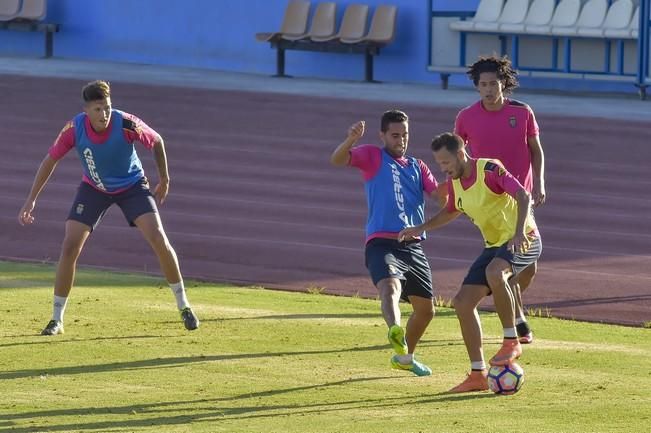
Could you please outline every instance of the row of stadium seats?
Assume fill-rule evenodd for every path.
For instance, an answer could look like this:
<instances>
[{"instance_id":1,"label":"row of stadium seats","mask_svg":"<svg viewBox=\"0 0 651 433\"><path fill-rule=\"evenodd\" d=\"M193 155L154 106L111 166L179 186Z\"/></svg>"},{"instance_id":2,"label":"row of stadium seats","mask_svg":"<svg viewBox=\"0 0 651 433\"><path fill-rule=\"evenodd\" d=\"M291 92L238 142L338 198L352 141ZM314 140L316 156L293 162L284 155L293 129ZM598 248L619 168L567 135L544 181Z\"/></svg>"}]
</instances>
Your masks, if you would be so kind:
<instances>
[{"instance_id":1,"label":"row of stadium seats","mask_svg":"<svg viewBox=\"0 0 651 433\"><path fill-rule=\"evenodd\" d=\"M42 32L45 36L45 44L44 57L48 58L53 55L53 34L59 31L59 24L47 23L43 22L47 14L47 0L0 0L0 30L12 30L24 32Z\"/></svg>"},{"instance_id":2,"label":"row of stadium seats","mask_svg":"<svg viewBox=\"0 0 651 433\"><path fill-rule=\"evenodd\" d=\"M311 21L309 31L307 28L310 5L310 1L293 1L288 4L281 27L278 32L257 33L255 38L259 41L270 41L276 39L283 39L293 41L308 39L313 42L327 42L336 41L347 44L355 44L364 42L387 43L392 41L395 34L396 6L386 5L381 5L377 7L371 21L370 30L366 32L369 12L369 6L364 4L351 4L345 9L338 33L336 29L336 12L337 4L333 2L323 2L318 4Z\"/></svg>"},{"instance_id":3,"label":"row of stadium seats","mask_svg":"<svg viewBox=\"0 0 651 433\"><path fill-rule=\"evenodd\" d=\"M47 0L0 0L0 21L23 20L30 20L39 21L45 18L47 11Z\"/></svg>"},{"instance_id":4,"label":"row of stadium seats","mask_svg":"<svg viewBox=\"0 0 651 433\"><path fill-rule=\"evenodd\" d=\"M639 5L634 5L631 0L616 0L611 4L606 0L587 0L583 5L581 0L543 0L481 0L473 19L450 22L450 29L462 32L476 32L510 34L523 34L565 37L577 37L619 39L637 39L639 24Z\"/></svg>"},{"instance_id":5,"label":"row of stadium seats","mask_svg":"<svg viewBox=\"0 0 651 433\"><path fill-rule=\"evenodd\" d=\"M373 81L373 56L378 55L383 47L394 40L396 28L397 7L393 5L378 5L374 11L369 28L367 25L369 13L369 6L364 4L351 4L346 7L338 30L336 24L337 6L336 2L322 2L317 5L308 30L308 20L311 2L303 0L293 0L288 3L280 30L276 32L257 33L255 36L258 41L270 43L272 48L277 49L277 76L284 76L285 58L285 50L294 50L365 54L365 81Z\"/></svg>"}]
</instances>

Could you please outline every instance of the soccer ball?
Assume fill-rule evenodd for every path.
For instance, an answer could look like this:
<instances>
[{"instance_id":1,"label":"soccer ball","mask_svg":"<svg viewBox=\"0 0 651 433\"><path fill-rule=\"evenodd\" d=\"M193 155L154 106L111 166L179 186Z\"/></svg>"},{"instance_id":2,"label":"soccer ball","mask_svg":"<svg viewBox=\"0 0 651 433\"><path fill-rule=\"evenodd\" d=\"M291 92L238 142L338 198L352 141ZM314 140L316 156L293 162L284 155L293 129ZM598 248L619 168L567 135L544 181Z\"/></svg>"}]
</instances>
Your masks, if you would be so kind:
<instances>
[{"instance_id":1,"label":"soccer ball","mask_svg":"<svg viewBox=\"0 0 651 433\"><path fill-rule=\"evenodd\" d=\"M524 371L520 365L514 362L505 366L492 366L488 373L488 383L490 390L497 394L504 395L514 394L520 390L524 382Z\"/></svg>"}]
</instances>

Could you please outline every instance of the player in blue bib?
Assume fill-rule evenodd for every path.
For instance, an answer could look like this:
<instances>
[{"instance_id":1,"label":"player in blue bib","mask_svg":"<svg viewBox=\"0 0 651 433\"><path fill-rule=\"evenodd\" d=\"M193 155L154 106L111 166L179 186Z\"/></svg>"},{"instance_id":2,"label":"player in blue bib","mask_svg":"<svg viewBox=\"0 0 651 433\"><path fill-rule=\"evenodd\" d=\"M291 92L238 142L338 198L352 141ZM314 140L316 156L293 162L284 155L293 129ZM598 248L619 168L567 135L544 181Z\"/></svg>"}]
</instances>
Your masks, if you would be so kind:
<instances>
[{"instance_id":1,"label":"player in blue bib","mask_svg":"<svg viewBox=\"0 0 651 433\"><path fill-rule=\"evenodd\" d=\"M162 270L174 294L185 327L189 330L198 329L199 321L188 302L176 254L165 233L159 216L156 202L163 204L168 192L169 178L164 143L161 136L134 115L112 109L109 83L102 81L95 81L86 85L82 91L84 111L66 124L40 165L28 197L18 216L20 225L33 223L36 200L59 162L71 149L76 149L83 171L82 181L66 221L65 234L56 272L52 318L43 330L41 335L56 335L64 332L63 319L68 297L73 284L77 260L86 241L111 205L118 204L129 224L140 230L157 256ZM158 170L159 183L152 194L134 145L135 141L152 150Z\"/></svg>"},{"instance_id":2,"label":"player in blue bib","mask_svg":"<svg viewBox=\"0 0 651 433\"><path fill-rule=\"evenodd\" d=\"M365 124L361 120L350 127L347 138L331 154L331 163L336 166L349 166L358 168L364 177L368 212L366 231L365 261L372 280L380 295L382 315L388 327L388 338L395 352L391 359L392 368L408 370L419 376L431 375L431 369L414 358L415 348L434 315L433 292L430 266L420 244L424 237L408 242L398 242L398 234L402 229L422 224L425 220L425 195L438 199L438 185L424 161L406 156L409 136L408 117L403 111L392 110L384 113L381 120L380 138L384 145L383 149L374 145L356 145L364 133ZM405 328L401 327L400 298L411 303L413 310Z\"/></svg>"}]
</instances>

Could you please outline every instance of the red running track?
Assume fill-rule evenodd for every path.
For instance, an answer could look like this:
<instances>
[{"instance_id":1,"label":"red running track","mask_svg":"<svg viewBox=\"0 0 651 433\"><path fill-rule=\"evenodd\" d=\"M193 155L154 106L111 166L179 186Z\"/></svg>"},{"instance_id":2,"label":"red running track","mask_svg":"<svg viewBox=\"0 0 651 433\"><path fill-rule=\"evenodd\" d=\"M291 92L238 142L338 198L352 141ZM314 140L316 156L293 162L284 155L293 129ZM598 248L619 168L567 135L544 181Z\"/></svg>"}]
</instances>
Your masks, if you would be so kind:
<instances>
[{"instance_id":1,"label":"red running track","mask_svg":"<svg viewBox=\"0 0 651 433\"><path fill-rule=\"evenodd\" d=\"M404 109L411 117L410 153L425 160L440 180L441 176L428 151L431 136L450 129L457 109L315 97L122 84L114 84L113 105L140 116L165 137L172 180L170 196L160 211L169 236L178 253L185 277L294 290L323 286L327 293L376 296L363 264L363 245L366 210L361 176L355 170L331 167L327 161L332 150L344 137L349 125L359 119L367 120L367 142L375 142L380 113L392 107ZM548 203L536 213L543 237L544 249L538 277L525 296L525 303L559 317L637 325L651 320L651 180L648 175L651 148L648 144L648 125L629 121L538 115L547 162ZM2 259L56 262L63 233L63 223L81 176L77 158L72 152L62 162L37 203L35 226L19 227L17 217L39 163L63 124L79 111L78 94L84 81L4 76L0 84L3 103L0 107L2 205L0 240ZM90 239L80 259L80 265L153 273L159 272L156 259L136 230L128 228L118 208L113 208ZM483 248L479 232L467 221L461 219L431 234L425 243L438 293L447 300L453 296L468 266ZM156 179L152 156L140 147L139 152L151 177Z\"/></svg>"}]
</instances>

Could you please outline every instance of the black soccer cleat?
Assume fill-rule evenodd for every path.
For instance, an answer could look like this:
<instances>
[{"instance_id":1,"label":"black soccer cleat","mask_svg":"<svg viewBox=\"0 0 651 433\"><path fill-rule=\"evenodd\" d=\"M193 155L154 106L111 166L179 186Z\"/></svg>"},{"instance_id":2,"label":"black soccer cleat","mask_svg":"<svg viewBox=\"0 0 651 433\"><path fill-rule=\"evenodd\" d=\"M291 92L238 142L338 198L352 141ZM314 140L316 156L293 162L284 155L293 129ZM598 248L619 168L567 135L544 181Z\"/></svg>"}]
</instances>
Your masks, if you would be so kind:
<instances>
[{"instance_id":1,"label":"black soccer cleat","mask_svg":"<svg viewBox=\"0 0 651 433\"><path fill-rule=\"evenodd\" d=\"M63 322L55 320L50 320L44 329L42 330L41 335L53 335L62 334L64 333L64 329Z\"/></svg>"},{"instance_id":2,"label":"black soccer cleat","mask_svg":"<svg viewBox=\"0 0 651 433\"><path fill-rule=\"evenodd\" d=\"M190 307L187 307L181 310L181 315L184 325L187 330L196 330L199 326L200 322L199 320Z\"/></svg>"}]
</instances>

